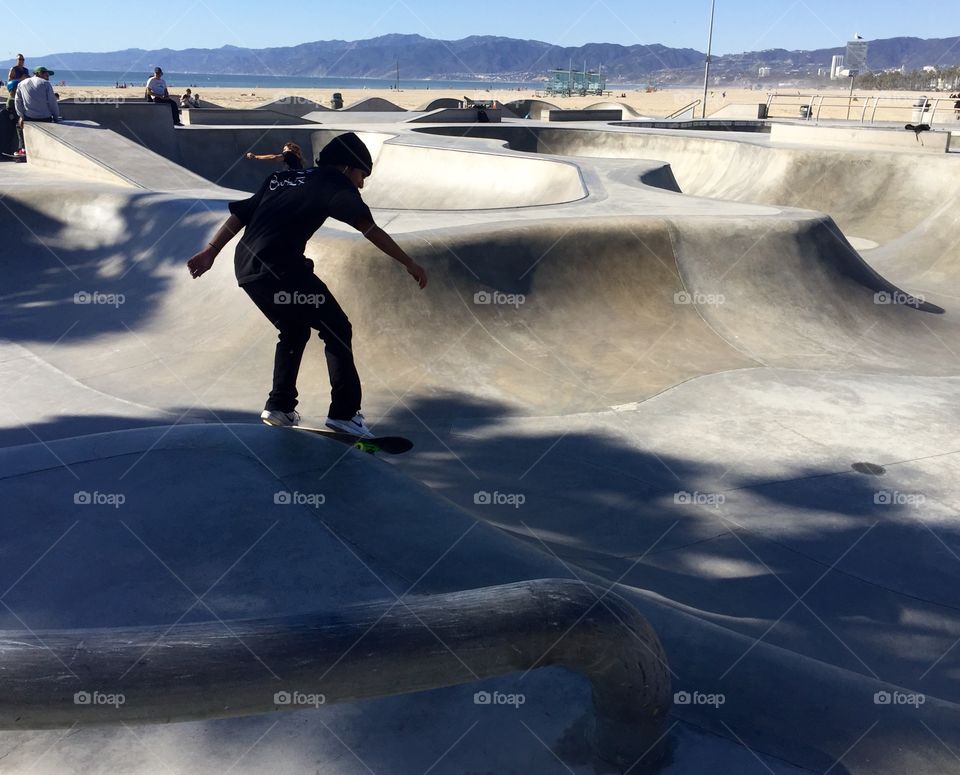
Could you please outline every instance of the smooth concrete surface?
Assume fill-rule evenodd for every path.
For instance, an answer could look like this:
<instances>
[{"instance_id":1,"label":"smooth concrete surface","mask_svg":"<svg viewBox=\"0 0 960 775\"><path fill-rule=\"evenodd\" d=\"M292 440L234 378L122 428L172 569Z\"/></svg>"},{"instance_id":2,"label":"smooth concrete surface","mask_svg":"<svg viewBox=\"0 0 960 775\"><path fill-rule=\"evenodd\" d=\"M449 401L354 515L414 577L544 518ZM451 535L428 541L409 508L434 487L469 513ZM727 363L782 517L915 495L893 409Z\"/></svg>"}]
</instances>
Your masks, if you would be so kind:
<instances>
[{"instance_id":1,"label":"smooth concrete surface","mask_svg":"<svg viewBox=\"0 0 960 775\"><path fill-rule=\"evenodd\" d=\"M863 146L875 146L933 153L944 153L948 146L951 134L947 131L939 130L924 132L919 135L902 127L890 128L839 127L835 126L811 126L803 124L775 122L771 125L771 141L787 143L802 142L807 144L836 146L851 143Z\"/></svg>"},{"instance_id":2,"label":"smooth concrete surface","mask_svg":"<svg viewBox=\"0 0 960 775\"><path fill-rule=\"evenodd\" d=\"M144 622L238 618L260 610L303 610L321 594L346 603L555 576L602 584L630 600L652 624L665 648L676 692L665 772L959 773L957 657L960 557L957 426L960 340L957 326L960 156L880 146L856 134L827 145L800 136L775 144L767 134L610 126L560 127L539 122L414 127L339 114L313 141L347 129L367 130L376 165L366 190L378 221L429 271L430 286L419 293L402 270L345 227L330 223L310 242L308 254L351 318L367 416L375 428L415 439L414 452L384 461L254 424L269 381L275 333L234 285L228 248L208 276L191 282L182 263L212 235L234 193L215 186L188 192L58 176L42 165L0 165L7 288L0 314L0 382L11 399L0 413L7 504L7 629ZM59 733L3 733L3 766L14 772L152 772L162 763L193 772L310 768L342 772L591 772L581 744L588 690L577 678L545 670L478 685L528 697L521 709L475 706L471 687L253 719ZM322 422L327 386L319 345L310 344L301 375L301 409L309 421ZM278 488L330 498L322 507L273 503ZM127 495L122 506L73 504L77 491ZM230 128L187 128L174 134L183 142ZM135 154L114 161L139 167Z\"/></svg>"},{"instance_id":3,"label":"smooth concrete surface","mask_svg":"<svg viewBox=\"0 0 960 775\"><path fill-rule=\"evenodd\" d=\"M480 110L476 108L441 108L408 120L412 123L478 123L478 118L480 114ZM499 123L502 119L502 111L498 109L488 108L481 111L486 117L486 123Z\"/></svg>"}]
</instances>

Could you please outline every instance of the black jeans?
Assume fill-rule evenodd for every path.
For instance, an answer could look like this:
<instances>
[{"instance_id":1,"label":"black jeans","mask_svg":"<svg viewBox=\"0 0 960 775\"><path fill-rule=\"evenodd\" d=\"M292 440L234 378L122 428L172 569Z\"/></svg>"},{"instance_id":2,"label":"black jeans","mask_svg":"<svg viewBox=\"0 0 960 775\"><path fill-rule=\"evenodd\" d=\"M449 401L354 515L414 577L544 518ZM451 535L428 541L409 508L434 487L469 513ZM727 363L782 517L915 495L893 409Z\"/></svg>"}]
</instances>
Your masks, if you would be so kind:
<instances>
[{"instance_id":1,"label":"black jeans","mask_svg":"<svg viewBox=\"0 0 960 775\"><path fill-rule=\"evenodd\" d=\"M360 381L355 366L351 347L352 327L346 315L325 284L313 274L305 272L294 278L265 278L242 286L255 304L279 331L274 364L273 385L264 409L291 412L297 405L297 378L303 354L312 329L317 331L320 339L324 341L326 358L331 387L331 402L327 416L333 419L350 419L360 410L362 397Z\"/></svg>"},{"instance_id":2,"label":"black jeans","mask_svg":"<svg viewBox=\"0 0 960 775\"><path fill-rule=\"evenodd\" d=\"M151 97L152 101L157 104L166 103L170 104L174 123L176 124L180 123L180 111L176 101L167 97Z\"/></svg>"},{"instance_id":3,"label":"black jeans","mask_svg":"<svg viewBox=\"0 0 960 775\"><path fill-rule=\"evenodd\" d=\"M19 142L18 149L22 149L25 148L24 135L23 130L18 120L17 124L18 142ZM23 122L40 122L53 123L54 119L51 117L38 119L23 117Z\"/></svg>"}]
</instances>

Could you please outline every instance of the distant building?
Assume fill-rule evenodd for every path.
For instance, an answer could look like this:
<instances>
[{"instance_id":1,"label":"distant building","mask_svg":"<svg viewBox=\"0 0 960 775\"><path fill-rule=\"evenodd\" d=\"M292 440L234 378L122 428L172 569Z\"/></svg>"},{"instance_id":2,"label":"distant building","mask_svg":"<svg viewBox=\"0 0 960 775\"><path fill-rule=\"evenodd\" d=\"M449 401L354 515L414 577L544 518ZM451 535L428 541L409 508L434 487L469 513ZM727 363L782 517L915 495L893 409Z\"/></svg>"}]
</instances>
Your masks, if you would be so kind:
<instances>
[{"instance_id":1,"label":"distant building","mask_svg":"<svg viewBox=\"0 0 960 775\"><path fill-rule=\"evenodd\" d=\"M773 70L769 67L764 66L758 69L758 78L765 78L770 76Z\"/></svg>"},{"instance_id":2,"label":"distant building","mask_svg":"<svg viewBox=\"0 0 960 775\"><path fill-rule=\"evenodd\" d=\"M844 61L844 55L836 55L832 57L830 73L831 80L836 80L842 77L839 70L843 69Z\"/></svg>"}]
</instances>

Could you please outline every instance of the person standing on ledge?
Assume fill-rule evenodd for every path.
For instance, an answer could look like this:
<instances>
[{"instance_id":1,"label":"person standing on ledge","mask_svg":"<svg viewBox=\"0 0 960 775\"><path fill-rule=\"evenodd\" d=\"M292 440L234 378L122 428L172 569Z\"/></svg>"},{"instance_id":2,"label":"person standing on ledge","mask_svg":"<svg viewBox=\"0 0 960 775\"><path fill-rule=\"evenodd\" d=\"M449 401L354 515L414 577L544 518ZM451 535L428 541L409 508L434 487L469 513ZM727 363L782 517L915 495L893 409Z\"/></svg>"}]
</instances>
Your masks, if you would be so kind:
<instances>
[{"instance_id":1,"label":"person standing on ledge","mask_svg":"<svg viewBox=\"0 0 960 775\"><path fill-rule=\"evenodd\" d=\"M313 272L313 262L304 256L307 242L329 216L352 226L381 251L404 266L422 290L427 285L427 274L375 222L359 191L372 171L372 157L363 142L352 132L335 137L318 154L315 168L274 172L251 198L229 204L230 216L206 247L186 262L192 278L198 278L210 269L220 251L241 229L245 231L235 251L235 271L238 283L279 332L274 361L273 385L260 419L267 424L290 427L299 423L297 379L302 357L313 328L324 342L332 396L325 425L331 429L365 437L373 436L361 413L361 383L354 364L351 323L326 285Z\"/></svg>"}]
</instances>

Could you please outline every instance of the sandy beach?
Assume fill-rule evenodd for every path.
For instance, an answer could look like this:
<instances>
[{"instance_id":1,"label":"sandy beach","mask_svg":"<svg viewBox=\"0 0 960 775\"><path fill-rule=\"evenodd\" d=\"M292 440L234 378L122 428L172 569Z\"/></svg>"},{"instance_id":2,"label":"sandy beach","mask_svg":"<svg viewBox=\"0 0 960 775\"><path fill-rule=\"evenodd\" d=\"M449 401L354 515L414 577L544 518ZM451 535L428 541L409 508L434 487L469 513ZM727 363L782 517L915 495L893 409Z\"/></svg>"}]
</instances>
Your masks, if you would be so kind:
<instances>
[{"instance_id":1,"label":"sandy beach","mask_svg":"<svg viewBox=\"0 0 960 775\"><path fill-rule=\"evenodd\" d=\"M622 101L644 114L660 116L667 115L702 97L702 89L673 89L647 93L644 89L613 90L610 96L601 97L595 96L552 97L534 90L510 90L492 86L488 88L479 87L470 91L447 89L405 89L397 91L388 89L316 89L293 87L288 89L268 88L196 88L202 99L225 107L240 108L252 108L285 95L302 96L329 107L333 92L341 92L345 107L368 97L381 97L409 110L417 109L435 99L445 97L460 99L495 100L506 102L521 99L541 98L565 108L582 108L600 101ZM121 89L110 87L73 87L69 86L56 88L62 98L85 96L110 97L121 96L131 97L140 96L140 87ZM766 100L766 92L741 89L732 89L725 92L718 90L709 99L709 112L728 103L756 103ZM181 94L184 88L173 84L170 89L172 94Z\"/></svg>"},{"instance_id":2,"label":"sandy beach","mask_svg":"<svg viewBox=\"0 0 960 775\"><path fill-rule=\"evenodd\" d=\"M608 96L549 96L543 91L499 88L482 84L473 90L439 89L353 89L267 88L247 87L195 89L203 100L226 108L254 108L283 96L300 96L329 107L333 93L341 92L345 107L370 97L381 97L407 110L416 110L439 98L491 100L507 103L515 100L539 98L565 108L583 108L599 102L624 102L641 115L660 118L669 116L703 98L702 88L660 90L628 89L612 90ZM757 118L756 105L767 102L769 94L779 94L769 115L773 118L798 118L800 104L815 102L814 93L825 100L818 117L826 119L846 119L849 94L846 85L816 90L780 89L775 91L747 89L714 89L707 94L707 114L712 115L726 106L741 105L743 109L725 116L731 118ZM848 117L858 121L865 112L869 122L875 99L879 97L884 107L873 115L879 121L910 121L910 106L915 99L924 95L917 92L888 92L867 91L855 93ZM93 97L104 98L141 96L140 86L119 89L112 87L72 87L56 86L60 98ZM931 100L943 98L938 118L945 120L950 117L945 94L926 94ZM170 93L178 96L184 88L173 82ZM701 109L698 104L697 118Z\"/></svg>"}]
</instances>

